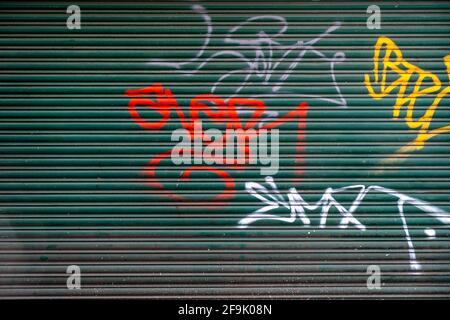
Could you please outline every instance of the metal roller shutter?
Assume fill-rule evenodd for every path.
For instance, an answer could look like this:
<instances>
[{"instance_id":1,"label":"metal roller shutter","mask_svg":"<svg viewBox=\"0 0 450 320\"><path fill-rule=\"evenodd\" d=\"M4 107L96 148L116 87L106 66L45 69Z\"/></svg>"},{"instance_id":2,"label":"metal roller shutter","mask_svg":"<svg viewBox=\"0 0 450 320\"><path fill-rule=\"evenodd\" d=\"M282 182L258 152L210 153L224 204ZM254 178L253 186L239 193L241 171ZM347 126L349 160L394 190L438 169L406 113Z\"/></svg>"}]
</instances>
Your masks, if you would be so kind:
<instances>
[{"instance_id":1,"label":"metal roller shutter","mask_svg":"<svg viewBox=\"0 0 450 320\"><path fill-rule=\"evenodd\" d=\"M450 297L449 135L450 7L449 1L379 1L381 29L374 28L367 9L373 1L324 2L320 1L257 1L185 2L76 2L82 12L78 29L74 2L1 2L0 7L0 164L0 297L10 297L273 297ZM267 175L269 166L276 165L276 155L268 160L258 153L257 164L208 164L203 157L195 163L177 165L171 155L176 145L171 136L177 128L191 129L201 120L203 133L214 127L219 134L231 128L279 130L279 170ZM380 271L381 287L367 286L370 277ZM71 284L76 286L77 271L81 271L81 289L68 290Z\"/></svg>"}]
</instances>

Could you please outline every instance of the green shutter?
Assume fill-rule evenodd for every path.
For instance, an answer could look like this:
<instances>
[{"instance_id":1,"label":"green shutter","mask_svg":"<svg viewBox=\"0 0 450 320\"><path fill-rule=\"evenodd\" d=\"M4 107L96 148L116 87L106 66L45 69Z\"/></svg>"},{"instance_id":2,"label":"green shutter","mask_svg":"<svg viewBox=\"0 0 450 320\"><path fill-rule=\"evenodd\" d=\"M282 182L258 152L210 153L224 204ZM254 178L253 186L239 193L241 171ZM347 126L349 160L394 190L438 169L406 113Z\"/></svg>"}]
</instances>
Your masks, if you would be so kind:
<instances>
[{"instance_id":1,"label":"green shutter","mask_svg":"<svg viewBox=\"0 0 450 320\"><path fill-rule=\"evenodd\" d=\"M73 2L1 2L0 6L0 297L229 297L450 297L450 174L449 139L450 3L446 1L378 1L381 12L381 29L368 29L370 1L325 2L309 1L151 2L101 2L75 1L81 10L81 29L69 29L67 9ZM261 173L262 164L224 165L199 163L175 165L169 154L177 142L170 141L173 130L188 127L194 119L201 119L204 130L215 128L222 131L239 123L246 128L278 128L280 135L279 172L270 176ZM81 269L81 290L69 290L66 285L71 264ZM381 289L368 289L367 282L375 265L381 270ZM266 106L264 112L255 111L259 100Z\"/></svg>"}]
</instances>

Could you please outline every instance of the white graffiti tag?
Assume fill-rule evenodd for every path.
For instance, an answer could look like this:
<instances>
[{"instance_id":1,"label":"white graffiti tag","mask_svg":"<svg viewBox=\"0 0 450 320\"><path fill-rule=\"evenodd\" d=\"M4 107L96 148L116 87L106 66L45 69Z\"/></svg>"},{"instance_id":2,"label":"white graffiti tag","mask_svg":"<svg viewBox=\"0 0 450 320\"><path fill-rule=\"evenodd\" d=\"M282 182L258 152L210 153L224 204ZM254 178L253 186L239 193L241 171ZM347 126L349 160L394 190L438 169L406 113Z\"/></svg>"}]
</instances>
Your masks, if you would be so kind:
<instances>
[{"instance_id":1,"label":"white graffiti tag","mask_svg":"<svg viewBox=\"0 0 450 320\"><path fill-rule=\"evenodd\" d=\"M237 88L231 93L230 98L235 96L251 85L270 87L270 92L262 94L250 94L249 97L271 97L281 93L280 91L283 87L283 93L296 98L308 98L325 101L341 107L346 107L347 103L336 80L335 71L335 65L345 61L345 54L341 51L335 52L333 56L329 57L314 47L318 42L342 26L340 22L336 22L321 34L308 41L299 40L287 45L276 39L284 35L288 28L288 24L285 18L275 15L267 15L255 16L248 19L229 30L224 39L225 44L231 45L231 50L220 50L206 57L206 52L210 43L213 30L212 20L203 6L199 5L193 5L192 10L200 15L208 28L202 46L194 57L186 61L180 62L173 62L160 59L153 59L148 64L171 67L180 73L191 76L196 74L215 60L226 59L233 59L238 65L243 66L231 71L225 71L212 86L210 92L215 94L219 87L227 87L226 79L238 82ZM309 59L315 63L326 63L331 81L331 85L334 89L336 98L306 93L299 93L287 88L283 85L300 64ZM276 31L266 31L262 30L258 32L250 31L255 34L254 38L249 37L249 32L245 29L252 30L260 24L268 24L276 25ZM275 52L282 54L275 58ZM243 77L237 81L236 77Z\"/></svg>"},{"instance_id":2,"label":"white graffiti tag","mask_svg":"<svg viewBox=\"0 0 450 320\"><path fill-rule=\"evenodd\" d=\"M264 203L265 206L255 211L239 221L238 228L246 228L251 224L260 220L275 220L293 224L296 220L300 220L306 227L311 224L310 220L306 214L306 210L311 211L321 208L319 228L326 228L328 213L331 207L336 208L341 216L341 220L339 224L339 228L346 228L351 225L362 231L366 230L366 226L361 223L353 214L361 204L365 197L370 191L375 192L388 194L397 198L397 206L408 248L411 269L420 271L421 267L417 260L413 242L412 241L404 213L404 205L411 205L431 216L437 219L444 224L450 224L450 214L437 207L426 202L406 195L389 188L373 185L375 186L354 185L341 188L327 188L319 201L314 204L308 204L302 197L295 188L289 188L287 196L287 202L278 189L272 177L268 176L266 182L270 190L258 183L254 182L246 182L246 188L247 192ZM359 191L348 210L336 200L333 195L352 190ZM290 210L290 217L284 217L267 213L267 212L282 207L284 207ZM426 234L430 233L428 228Z\"/></svg>"}]
</instances>

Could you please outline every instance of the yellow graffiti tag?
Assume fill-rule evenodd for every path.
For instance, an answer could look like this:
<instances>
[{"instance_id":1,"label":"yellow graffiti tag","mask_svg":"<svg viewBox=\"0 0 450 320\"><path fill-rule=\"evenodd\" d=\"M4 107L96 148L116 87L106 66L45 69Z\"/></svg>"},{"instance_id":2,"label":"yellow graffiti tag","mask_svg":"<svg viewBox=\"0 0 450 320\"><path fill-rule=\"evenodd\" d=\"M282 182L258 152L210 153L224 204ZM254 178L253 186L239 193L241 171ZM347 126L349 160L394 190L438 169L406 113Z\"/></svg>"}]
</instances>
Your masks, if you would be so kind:
<instances>
[{"instance_id":1,"label":"yellow graffiti tag","mask_svg":"<svg viewBox=\"0 0 450 320\"><path fill-rule=\"evenodd\" d=\"M434 74L418 67L406 61L397 45L390 39L386 37L379 37L374 49L374 58L373 81L369 74L365 74L365 85L371 97L376 100L380 100L388 95L394 90L399 89L396 92L396 100L393 109L393 119L398 120L401 108L406 105L407 107L404 119L410 129L418 131L415 139L398 150L388 162L394 162L402 157L408 157L411 152L422 149L425 145L425 142L435 136L443 133L450 132L450 126L445 126L431 130L429 129L436 109L445 95L450 92L450 86L443 87L438 77ZM413 115L414 109L417 98L431 94L435 97L432 103L420 118L414 120ZM450 55L444 56L444 62L447 68L447 73L450 81ZM411 89L412 84L414 86L411 93L406 93L407 88ZM372 85L376 86L377 92Z\"/></svg>"}]
</instances>

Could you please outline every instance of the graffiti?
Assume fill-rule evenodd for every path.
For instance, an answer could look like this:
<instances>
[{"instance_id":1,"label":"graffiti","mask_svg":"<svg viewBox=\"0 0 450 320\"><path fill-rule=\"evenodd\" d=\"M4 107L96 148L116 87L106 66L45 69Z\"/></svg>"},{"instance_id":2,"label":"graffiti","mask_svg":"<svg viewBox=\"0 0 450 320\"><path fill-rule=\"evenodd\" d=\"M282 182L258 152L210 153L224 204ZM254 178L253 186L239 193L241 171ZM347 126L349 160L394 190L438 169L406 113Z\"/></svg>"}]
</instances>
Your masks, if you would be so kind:
<instances>
[{"instance_id":1,"label":"graffiti","mask_svg":"<svg viewBox=\"0 0 450 320\"><path fill-rule=\"evenodd\" d=\"M270 88L270 93L262 94L250 94L251 97L270 97L280 92L287 80L296 69L307 57L316 63L326 63L333 87L338 98L331 98L319 95L300 93L284 88L282 92L292 97L317 99L342 107L346 107L347 103L336 80L335 71L335 65L345 61L345 54L341 51L335 53L332 57L328 57L322 52L314 47L318 42L342 26L340 22L336 22L317 37L305 42L300 40L286 46L276 39L283 36L288 29L288 23L284 17L273 15L254 16L230 29L223 41L228 45L236 46L238 50L220 50L205 58L205 53L211 40L213 29L212 21L205 8L200 5L193 5L192 10L200 15L207 27L207 31L203 45L194 57L186 61L180 62L172 62L154 58L149 64L174 68L178 72L190 76L195 74L215 60L224 59L234 59L237 64L245 65L244 67L229 71L222 75L212 86L210 93L217 93L217 89L222 86L226 87L226 80L232 77L244 77L238 83L237 87L229 96L234 97L242 92L251 85L264 86ZM256 35L256 39L245 36L238 36L246 33L245 27L250 29L259 22L263 22L277 25L277 30L273 32L261 29ZM275 57L275 52L282 52L281 57ZM251 55L244 53L249 50L253 52ZM284 63L289 61L287 68Z\"/></svg>"},{"instance_id":2,"label":"graffiti","mask_svg":"<svg viewBox=\"0 0 450 320\"><path fill-rule=\"evenodd\" d=\"M331 208L336 208L341 216L339 227L343 229L353 226L361 231L365 231L368 228L360 222L353 214L362 204L364 199L369 192L389 194L397 199L397 207L408 247L408 251L411 269L418 271L421 267L417 260L414 246L410 234L409 228L404 213L404 206L409 205L413 206L445 224L450 224L450 214L426 202L401 193L395 190L374 185L366 187L365 185L354 185L335 189L331 188L327 188L319 201L314 204L310 204L305 201L295 188L289 188L287 196L287 201L280 192L272 177L269 176L265 178L269 189L259 183L253 182L246 182L246 191L266 205L255 211L239 221L238 228L247 228L249 225L261 220L265 220L280 221L288 223L293 223L299 220L307 227L311 225L311 221L306 212L321 209L319 228L326 228L328 215ZM334 195L350 191L359 191L352 203L348 209L343 205L337 201ZM268 213L269 211L283 207L290 211L290 217L285 217ZM435 235L435 230L428 228L424 231L428 238L433 239Z\"/></svg>"},{"instance_id":3,"label":"graffiti","mask_svg":"<svg viewBox=\"0 0 450 320\"><path fill-rule=\"evenodd\" d=\"M201 117L210 121L210 124L216 124L225 128L225 134L221 135L223 140L228 141L232 138L227 133L227 129L254 129L255 134L249 137L249 140L259 137L263 130L271 130L288 121L296 121L299 133L297 141L297 150L301 150L302 146L303 132L307 109L307 104L302 102L297 107L280 117L268 120L263 118L266 107L265 103L261 100L245 98L230 98L226 100L211 94L202 94L195 97L191 100L188 114L183 111L170 89L166 89L159 83L149 87L133 90L128 90L125 95L131 98L128 105L129 112L136 124L147 130L161 130L171 124L171 115L175 114L185 130L190 133L192 139L196 140L196 129L201 131L200 144L209 139L202 139L209 133L195 125ZM177 181L187 182L192 175L199 172L208 172L216 176L224 183L224 190L213 198L217 200L229 199L234 194L235 182L229 171L244 170L249 163L241 163L237 161L232 163L226 163L223 169L209 165L194 164L185 168L177 177ZM162 190L171 191L167 194L173 198L186 200L186 196L176 195L173 190L168 190L157 177L157 170L162 161L170 159L173 150L168 150L155 156L150 162L145 172L150 178L149 184ZM143 109L150 110L158 115L159 119L148 121L139 111ZM243 108L252 114L246 122L237 111ZM246 144L240 146L244 158L248 158L250 151ZM296 159L301 162L300 153L296 153ZM224 141L218 141L219 145L224 145Z\"/></svg>"},{"instance_id":4,"label":"graffiti","mask_svg":"<svg viewBox=\"0 0 450 320\"><path fill-rule=\"evenodd\" d=\"M160 87L156 90L148 88L128 91L127 96L132 97L129 107L130 113L137 124L148 130L158 130L165 126L170 117L170 109L176 114L184 130L188 130L191 136L194 121L198 120L200 111L214 123L241 129L272 129L288 121L296 120L298 124L297 133L297 142L293 157L296 164L302 163L303 145L307 103L294 103L298 106L291 111L268 110L262 99L285 96L296 99L307 99L317 100L340 107L347 107L347 103L336 80L335 67L347 59L343 51L325 53L318 48L318 44L341 27L341 22L336 22L320 31L313 37L303 40L286 40L290 26L284 17L276 15L259 15L250 17L224 30L223 36L215 37L216 30L211 17L205 7L194 3L190 9L199 16L206 30L201 39L202 43L190 59L153 59L147 63L154 66L171 68L174 72L190 78L213 69L217 77L207 84L208 94L199 95L192 99L189 114L182 113L171 92ZM217 195L214 199L227 199L232 196L235 185L234 180L229 171L242 170L247 166L236 164L226 164L226 169L209 165L209 157L205 163L188 167L180 175L180 181L186 181L193 173L210 172L225 183L224 192ZM301 91L301 86L288 85L288 81L305 73L301 71L306 65L306 69L321 67L321 75L329 78L330 89L324 92L335 93L330 96ZM157 103L150 103L148 107L160 110L161 119L158 123L147 123L138 115L135 107L136 103L146 104L139 96L156 93ZM154 181L156 187L165 189L156 178L155 173L158 165L174 153L169 150L152 159L147 173ZM253 127L238 126L248 116ZM217 68L216 63L226 62L227 68ZM217 48L218 38L227 49ZM299 175L303 173L298 165L294 174ZM248 106L259 109L250 112ZM164 105L164 110L159 109L156 105ZM228 140L226 133L223 140Z\"/></svg>"},{"instance_id":5,"label":"graffiti","mask_svg":"<svg viewBox=\"0 0 450 320\"><path fill-rule=\"evenodd\" d=\"M444 126L439 128L431 129L430 128L435 112L441 101L450 91L450 86L442 86L441 82L435 74L424 70L406 61L397 45L390 39L386 37L380 37L375 45L374 58L373 81L369 74L365 74L365 84L370 96L374 99L379 100L389 95L395 90L396 94L396 99L393 109L393 118L398 121L401 109L406 105L406 112L404 119L409 128L416 131L417 135L415 139L399 149L393 157L387 161L392 163L402 157L407 157L413 152L421 149L425 146L425 142L434 137L440 134L450 132L450 126ZM426 97L433 93L435 97L433 101L420 118L416 119L413 115L418 112L415 109L417 100L422 97ZM450 55L443 57L450 80ZM408 94L406 89L410 86L413 86L412 92Z\"/></svg>"}]
</instances>

